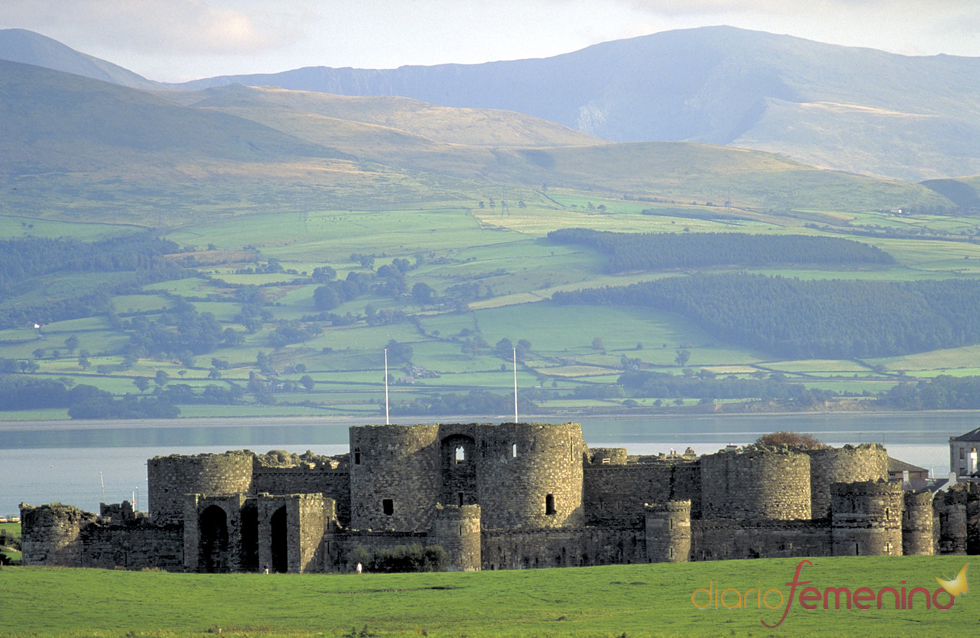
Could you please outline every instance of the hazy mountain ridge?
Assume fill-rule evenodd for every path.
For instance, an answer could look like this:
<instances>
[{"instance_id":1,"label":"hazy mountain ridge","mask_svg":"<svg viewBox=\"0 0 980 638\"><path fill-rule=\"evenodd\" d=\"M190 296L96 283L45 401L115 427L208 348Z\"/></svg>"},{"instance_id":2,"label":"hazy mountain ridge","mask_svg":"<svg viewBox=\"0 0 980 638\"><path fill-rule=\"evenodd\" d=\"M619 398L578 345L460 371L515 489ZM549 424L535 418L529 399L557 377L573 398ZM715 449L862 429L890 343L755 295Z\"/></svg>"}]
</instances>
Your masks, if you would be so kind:
<instances>
[{"instance_id":1,"label":"hazy mountain ridge","mask_svg":"<svg viewBox=\"0 0 980 638\"><path fill-rule=\"evenodd\" d=\"M445 107L504 110L526 114L611 141L696 141L777 152L815 166L911 181L980 174L980 58L901 56L871 49L851 48L730 27L707 27L666 32L600 44L555 57L464 65L409 66L386 70L310 67L275 73L215 77L179 84L156 83L21 29L0 31L0 56L143 89L195 90L238 83L347 96L399 96Z\"/></svg>"}]
</instances>

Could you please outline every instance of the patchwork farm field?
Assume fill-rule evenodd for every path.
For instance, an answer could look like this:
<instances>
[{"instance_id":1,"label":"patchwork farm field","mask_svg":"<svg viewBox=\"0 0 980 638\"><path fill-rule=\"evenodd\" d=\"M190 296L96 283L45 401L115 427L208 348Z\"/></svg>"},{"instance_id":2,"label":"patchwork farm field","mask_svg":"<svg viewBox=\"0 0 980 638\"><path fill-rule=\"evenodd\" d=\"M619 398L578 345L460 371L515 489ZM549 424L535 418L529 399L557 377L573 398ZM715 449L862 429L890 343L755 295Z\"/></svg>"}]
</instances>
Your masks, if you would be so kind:
<instances>
[{"instance_id":1,"label":"patchwork farm field","mask_svg":"<svg viewBox=\"0 0 980 638\"><path fill-rule=\"evenodd\" d=\"M624 636L759 636L782 635L833 636L966 636L976 624L977 604L968 594L954 600L941 590L935 599L947 609L926 608L925 594L916 593L911 609L896 609L892 591L922 587L931 593L938 588L935 578L956 575L966 557L923 557L815 558L803 565L791 607L786 608L799 559L783 559L463 573L328 575L216 575L45 568L4 568L0 573L5 598L0 636L182 636L220 633L225 636ZM821 592L828 588L884 590L881 608L861 609L842 598L839 609L832 594L827 609L819 602L806 609L800 605L800 592L809 585ZM766 593L761 602L752 593L760 588Z\"/></svg>"},{"instance_id":2,"label":"patchwork farm field","mask_svg":"<svg viewBox=\"0 0 980 638\"><path fill-rule=\"evenodd\" d=\"M170 258L195 275L144 284L111 297L111 311L118 319L97 316L44 323L42 327L12 326L0 331L0 357L29 362L34 377L93 385L116 395L150 396L180 385L194 397L212 386L225 390L250 389L258 376L270 391L241 393L233 406L182 404L183 416L270 414L381 414L384 387L384 348L393 342L409 347L409 358L388 361L393 402L417 403L442 393L490 392L504 397L512 392L511 346L522 342L517 382L542 409L658 409L697 402L675 396L639 396L627 406L628 395L595 388L614 387L625 370L642 370L678 376L691 373L746 380L781 373L789 381L844 395L878 394L908 378L976 374L975 346L890 357L826 360L773 359L769 353L727 342L678 314L636 307L557 305L549 300L554 292L623 285L689 274L682 271L608 273L604 255L582 246L556 244L546 239L547 231L570 226L621 232L737 232L822 235L790 215L747 218L737 210L691 205L650 209L648 204L552 189L519 206L504 193L474 193L482 207L310 211L260 214L187 223L161 233L182 248ZM856 269L804 266L752 269L763 275L804 279L897 281L970 277L980 265L980 246L925 239L861 238L896 258L893 266ZM139 350L127 360L133 339L128 323L170 318L181 303L213 318L222 329L237 333L237 342L203 354ZM38 288L0 303L21 306L104 288L125 273L105 273L111 276L38 279ZM395 283L376 284L324 311L315 296L326 280L312 277L314 270L331 269L334 282L393 273L399 267ZM94 240L132 231L130 227L48 221L36 228L48 237L71 233ZM0 218L0 228L15 236L31 231L14 218ZM841 224L855 215L807 212ZM864 212L859 217L866 224L889 214ZM419 286L430 291L425 299L412 293Z\"/></svg>"}]
</instances>

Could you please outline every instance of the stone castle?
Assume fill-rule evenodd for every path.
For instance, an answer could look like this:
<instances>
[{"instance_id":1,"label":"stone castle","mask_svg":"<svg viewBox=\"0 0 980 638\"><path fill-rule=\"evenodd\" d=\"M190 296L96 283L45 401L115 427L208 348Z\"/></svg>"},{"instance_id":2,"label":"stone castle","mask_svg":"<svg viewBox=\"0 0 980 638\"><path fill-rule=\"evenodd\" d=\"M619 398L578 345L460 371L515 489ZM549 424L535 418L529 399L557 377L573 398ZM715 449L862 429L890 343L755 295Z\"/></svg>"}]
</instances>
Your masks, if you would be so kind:
<instances>
[{"instance_id":1,"label":"stone castle","mask_svg":"<svg viewBox=\"0 0 980 638\"><path fill-rule=\"evenodd\" d=\"M350 555L359 546L369 551L409 544L442 545L454 570L482 570L775 557L980 553L980 489L965 483L936 496L903 490L901 482L888 482L888 455L877 443L806 451L752 446L705 455L628 456L625 448L588 448L577 424L502 423L351 427L349 454L332 457L275 452L260 456L248 451L153 458L148 461L149 513L134 512L130 504L102 505L99 516L66 505L21 506L24 564L210 572L334 572L350 570Z\"/></svg>"}]
</instances>

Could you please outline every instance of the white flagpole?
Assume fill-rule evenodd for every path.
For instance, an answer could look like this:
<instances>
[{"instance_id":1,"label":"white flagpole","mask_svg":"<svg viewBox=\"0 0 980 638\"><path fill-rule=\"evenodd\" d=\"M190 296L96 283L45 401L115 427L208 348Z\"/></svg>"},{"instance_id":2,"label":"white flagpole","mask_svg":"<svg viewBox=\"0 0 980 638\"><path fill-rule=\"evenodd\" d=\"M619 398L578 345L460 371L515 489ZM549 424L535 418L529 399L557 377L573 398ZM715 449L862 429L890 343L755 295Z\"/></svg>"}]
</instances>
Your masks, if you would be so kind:
<instances>
[{"instance_id":1,"label":"white flagpole","mask_svg":"<svg viewBox=\"0 0 980 638\"><path fill-rule=\"evenodd\" d=\"M517 380L516 357L516 347L513 350L513 359L514 381L514 420L515 424L519 422L518 419L518 401Z\"/></svg>"},{"instance_id":2,"label":"white flagpole","mask_svg":"<svg viewBox=\"0 0 980 638\"><path fill-rule=\"evenodd\" d=\"M389 407L388 384L388 370L387 353L387 349L384 350L385 368L385 397L386 419L386 425L390 425L389 414Z\"/></svg>"}]
</instances>

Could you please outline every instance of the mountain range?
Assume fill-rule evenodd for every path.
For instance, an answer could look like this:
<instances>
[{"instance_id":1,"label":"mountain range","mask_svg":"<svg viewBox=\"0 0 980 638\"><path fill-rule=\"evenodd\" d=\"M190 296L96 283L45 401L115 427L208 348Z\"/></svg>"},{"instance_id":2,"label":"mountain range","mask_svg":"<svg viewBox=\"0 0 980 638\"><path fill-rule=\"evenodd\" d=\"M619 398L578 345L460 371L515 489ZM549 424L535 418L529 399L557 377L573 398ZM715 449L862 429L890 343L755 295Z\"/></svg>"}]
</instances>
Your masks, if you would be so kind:
<instances>
[{"instance_id":1,"label":"mountain range","mask_svg":"<svg viewBox=\"0 0 980 638\"><path fill-rule=\"evenodd\" d=\"M387 70L311 67L271 74L224 76L176 84L156 83L113 64L79 53L44 36L17 29L0 31L0 58L40 66L140 89L191 90L239 84L350 96L401 96L444 107L507 110L534 116L612 142L675 141L703 142L779 153L816 167L910 181L980 174L980 59L947 56L909 57L873 50L824 44L792 37L725 27L707 27L667 32L595 45L572 53L546 58L467 65L408 66Z\"/></svg>"}]
</instances>

